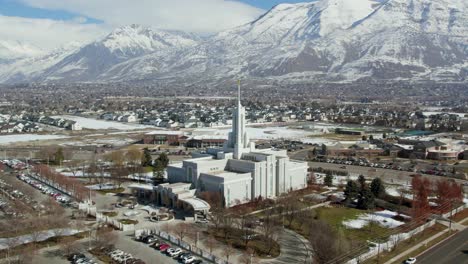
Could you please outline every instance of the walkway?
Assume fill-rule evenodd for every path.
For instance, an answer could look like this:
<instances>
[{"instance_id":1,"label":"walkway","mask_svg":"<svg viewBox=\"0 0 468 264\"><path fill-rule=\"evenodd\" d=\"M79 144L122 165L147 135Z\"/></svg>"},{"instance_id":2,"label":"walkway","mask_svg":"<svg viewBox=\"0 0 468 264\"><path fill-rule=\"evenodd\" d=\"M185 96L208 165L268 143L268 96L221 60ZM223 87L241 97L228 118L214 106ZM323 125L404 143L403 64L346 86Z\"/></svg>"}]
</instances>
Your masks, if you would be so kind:
<instances>
[{"instance_id":1,"label":"walkway","mask_svg":"<svg viewBox=\"0 0 468 264\"><path fill-rule=\"evenodd\" d=\"M284 264L284 263L293 264L307 264L312 263L312 250L309 241L300 235L288 229L284 229L284 231L280 235L278 239L281 249L280 256L272 260L262 260L261 263Z\"/></svg>"},{"instance_id":2,"label":"walkway","mask_svg":"<svg viewBox=\"0 0 468 264\"><path fill-rule=\"evenodd\" d=\"M397 263L398 260L403 258L419 248L423 245L424 245L445 234L447 231L448 230L444 230L427 239L412 247L403 252L389 260L384 264L388 264Z\"/></svg>"},{"instance_id":3,"label":"walkway","mask_svg":"<svg viewBox=\"0 0 468 264\"><path fill-rule=\"evenodd\" d=\"M404 257L409 255L412 252L416 250L422 246L427 244L448 232L448 230L446 229L430 237L416 245L403 252L386 262L385 264L389 264L394 263L400 259L404 258ZM451 230L464 231L467 227L460 224L461 223L468 219L465 219L459 223L455 222L452 222ZM449 225L450 224L446 221L438 221L438 223L442 224L448 227Z\"/></svg>"}]
</instances>

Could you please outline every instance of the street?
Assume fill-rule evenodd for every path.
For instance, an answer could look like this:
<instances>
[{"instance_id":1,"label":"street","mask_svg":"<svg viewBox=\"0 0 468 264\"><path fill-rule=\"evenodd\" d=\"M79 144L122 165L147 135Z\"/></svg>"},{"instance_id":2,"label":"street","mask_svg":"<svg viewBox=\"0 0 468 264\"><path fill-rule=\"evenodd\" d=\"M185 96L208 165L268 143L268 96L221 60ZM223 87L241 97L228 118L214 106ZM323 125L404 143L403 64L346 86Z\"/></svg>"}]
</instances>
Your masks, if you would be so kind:
<instances>
[{"instance_id":1,"label":"street","mask_svg":"<svg viewBox=\"0 0 468 264\"><path fill-rule=\"evenodd\" d=\"M459 264L468 263L468 229L465 230L454 236L448 240L425 253L417 257L417 262L423 264L441 263L454 264Z\"/></svg>"}]
</instances>

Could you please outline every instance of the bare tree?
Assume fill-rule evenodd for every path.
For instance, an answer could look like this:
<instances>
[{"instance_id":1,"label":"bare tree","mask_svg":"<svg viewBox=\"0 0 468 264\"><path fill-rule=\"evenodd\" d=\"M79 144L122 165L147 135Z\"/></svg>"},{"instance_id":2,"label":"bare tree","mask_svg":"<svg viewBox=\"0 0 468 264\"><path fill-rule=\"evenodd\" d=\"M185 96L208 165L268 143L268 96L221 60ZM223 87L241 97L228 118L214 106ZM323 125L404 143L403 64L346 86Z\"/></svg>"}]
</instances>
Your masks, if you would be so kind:
<instances>
[{"instance_id":1,"label":"bare tree","mask_svg":"<svg viewBox=\"0 0 468 264\"><path fill-rule=\"evenodd\" d=\"M174 230L180 240L182 241L189 232L190 228L188 224L184 222L180 222L182 223L178 223L174 228Z\"/></svg>"},{"instance_id":2,"label":"bare tree","mask_svg":"<svg viewBox=\"0 0 468 264\"><path fill-rule=\"evenodd\" d=\"M213 250L214 249L217 244L217 243L214 237L210 235L209 235L205 242L204 243L208 248L210 252L211 255Z\"/></svg>"},{"instance_id":3,"label":"bare tree","mask_svg":"<svg viewBox=\"0 0 468 264\"><path fill-rule=\"evenodd\" d=\"M229 257L232 256L232 255L235 251L231 243L227 243L224 247L223 253L226 258L226 261L229 262Z\"/></svg>"},{"instance_id":4,"label":"bare tree","mask_svg":"<svg viewBox=\"0 0 468 264\"><path fill-rule=\"evenodd\" d=\"M310 227L315 230L309 237L309 241L311 242L311 245L314 250L314 258L317 263L327 263L339 254L337 247L337 238L335 233L330 226L326 223L320 220L317 220L310 223L314 226Z\"/></svg>"},{"instance_id":5,"label":"bare tree","mask_svg":"<svg viewBox=\"0 0 468 264\"><path fill-rule=\"evenodd\" d=\"M246 252L247 253L242 254L240 258L240 262L243 264L250 264L259 263L259 261L255 254L254 250L250 248L248 248Z\"/></svg>"},{"instance_id":6,"label":"bare tree","mask_svg":"<svg viewBox=\"0 0 468 264\"><path fill-rule=\"evenodd\" d=\"M76 177L77 172L81 169L80 168L81 161L74 159L72 159L66 163L67 165L67 169L72 173L73 177Z\"/></svg>"},{"instance_id":7,"label":"bare tree","mask_svg":"<svg viewBox=\"0 0 468 264\"><path fill-rule=\"evenodd\" d=\"M95 245L97 247L107 247L115 244L118 239L117 233L115 232L111 229L105 228L100 229L96 230Z\"/></svg>"},{"instance_id":8,"label":"bare tree","mask_svg":"<svg viewBox=\"0 0 468 264\"><path fill-rule=\"evenodd\" d=\"M267 214L261 227L261 229L264 241L266 246L268 250L268 254L270 253L273 248L274 244L274 239L276 238L280 231L280 225L278 221L273 217L269 214Z\"/></svg>"},{"instance_id":9,"label":"bare tree","mask_svg":"<svg viewBox=\"0 0 468 264\"><path fill-rule=\"evenodd\" d=\"M76 240L74 237L65 237L60 240L60 248L62 252L63 252L65 256L68 256L74 253L81 251L82 247L81 246Z\"/></svg>"}]
</instances>

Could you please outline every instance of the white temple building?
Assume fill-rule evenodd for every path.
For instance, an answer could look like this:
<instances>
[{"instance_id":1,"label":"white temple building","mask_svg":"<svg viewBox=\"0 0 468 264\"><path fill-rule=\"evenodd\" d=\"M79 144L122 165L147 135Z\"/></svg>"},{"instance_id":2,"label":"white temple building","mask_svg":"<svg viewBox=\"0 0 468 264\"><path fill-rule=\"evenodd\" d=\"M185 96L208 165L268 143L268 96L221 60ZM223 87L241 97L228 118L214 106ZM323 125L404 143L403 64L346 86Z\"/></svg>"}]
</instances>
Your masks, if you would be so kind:
<instances>
[{"instance_id":1,"label":"white temple building","mask_svg":"<svg viewBox=\"0 0 468 264\"><path fill-rule=\"evenodd\" d=\"M170 165L167 170L169 183L188 183L195 194L206 191L215 192L220 192L224 200L224 204L228 207L249 202L256 198L273 198L289 191L307 188L307 170L308 166L306 162L289 160L286 150L262 149L256 149L254 143L250 141L245 128L245 109L241 104L239 83L237 108L233 112L233 125L227 141L223 148L215 148L207 149L206 153L200 153L194 154L192 159L185 160L181 163Z\"/></svg>"}]
</instances>

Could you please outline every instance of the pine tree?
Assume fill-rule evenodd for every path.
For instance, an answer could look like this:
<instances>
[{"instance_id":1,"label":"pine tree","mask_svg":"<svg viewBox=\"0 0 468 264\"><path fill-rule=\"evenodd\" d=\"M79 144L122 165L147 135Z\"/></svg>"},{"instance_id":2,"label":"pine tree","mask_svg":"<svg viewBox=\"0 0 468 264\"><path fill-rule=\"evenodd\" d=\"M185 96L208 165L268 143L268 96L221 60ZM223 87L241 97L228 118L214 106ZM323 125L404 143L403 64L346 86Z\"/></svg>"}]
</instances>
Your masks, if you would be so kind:
<instances>
[{"instance_id":1,"label":"pine tree","mask_svg":"<svg viewBox=\"0 0 468 264\"><path fill-rule=\"evenodd\" d=\"M372 180L370 187L371 191L375 197L379 198L384 196L386 192L385 191L385 187L383 184L381 179L380 178L376 178Z\"/></svg>"},{"instance_id":2,"label":"pine tree","mask_svg":"<svg viewBox=\"0 0 468 264\"><path fill-rule=\"evenodd\" d=\"M358 186L357 186L356 182L349 180L347 183L346 188L345 186L344 194L346 198L346 202L348 205L352 203L358 196L359 192Z\"/></svg>"},{"instance_id":3,"label":"pine tree","mask_svg":"<svg viewBox=\"0 0 468 264\"><path fill-rule=\"evenodd\" d=\"M144 166L151 166L152 164L152 159L150 151L149 152L148 148L144 148L143 150L144 154L143 152L142 163L141 161L143 167Z\"/></svg>"},{"instance_id":4,"label":"pine tree","mask_svg":"<svg viewBox=\"0 0 468 264\"><path fill-rule=\"evenodd\" d=\"M366 182L365 184L366 180L365 177L363 175L359 175L358 180L360 190L364 190L362 189L366 188Z\"/></svg>"},{"instance_id":5,"label":"pine tree","mask_svg":"<svg viewBox=\"0 0 468 264\"><path fill-rule=\"evenodd\" d=\"M57 165L61 165L64 159L63 149L62 148L58 148L58 149L54 156L55 160L55 164Z\"/></svg>"},{"instance_id":6,"label":"pine tree","mask_svg":"<svg viewBox=\"0 0 468 264\"><path fill-rule=\"evenodd\" d=\"M361 190L360 195L358 201L358 208L363 210L374 209L375 207L375 198L373 194L368 188L365 188Z\"/></svg>"},{"instance_id":7,"label":"pine tree","mask_svg":"<svg viewBox=\"0 0 468 264\"><path fill-rule=\"evenodd\" d=\"M324 182L326 186L331 187L333 184L333 177L331 173L327 173L324 179Z\"/></svg>"},{"instance_id":8,"label":"pine tree","mask_svg":"<svg viewBox=\"0 0 468 264\"><path fill-rule=\"evenodd\" d=\"M167 167L169 163L169 159L166 153L161 153L158 158L158 160L165 169Z\"/></svg>"}]
</instances>

